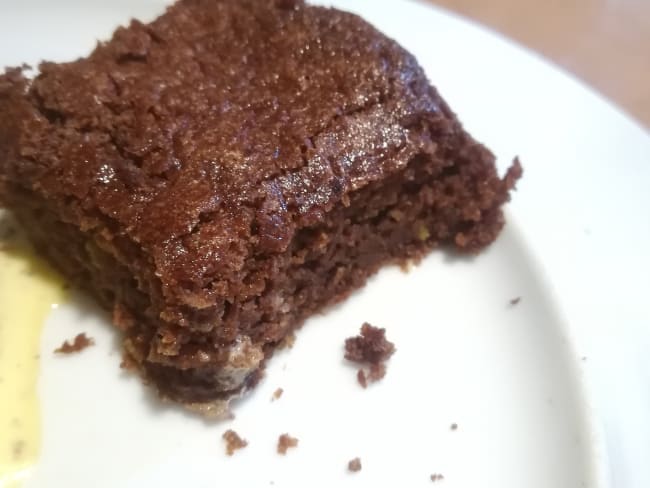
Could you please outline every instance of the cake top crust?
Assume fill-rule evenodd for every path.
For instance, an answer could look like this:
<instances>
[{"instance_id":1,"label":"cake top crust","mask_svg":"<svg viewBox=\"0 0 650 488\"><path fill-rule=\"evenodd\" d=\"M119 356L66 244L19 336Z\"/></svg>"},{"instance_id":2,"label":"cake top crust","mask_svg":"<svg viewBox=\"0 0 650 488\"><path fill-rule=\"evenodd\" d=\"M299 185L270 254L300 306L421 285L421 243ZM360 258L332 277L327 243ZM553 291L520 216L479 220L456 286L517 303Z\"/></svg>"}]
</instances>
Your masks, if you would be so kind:
<instances>
[{"instance_id":1,"label":"cake top crust","mask_svg":"<svg viewBox=\"0 0 650 488\"><path fill-rule=\"evenodd\" d=\"M110 41L99 44L89 57L62 64L42 63L33 81L24 76L21 69L8 70L0 79L0 107L7 115L0 123L0 177L36 191L54 205L67 207L61 214L85 229L101 228L138 245L150 259L164 286L201 286L215 282L215 276L236 276L251 256L284 251L297 229L318 222L322 215L352 192L405 167L416 154L436 152L436 134L454 130L457 123L410 54L356 15L290 0L180 0L149 25L133 20L128 27L119 27Z\"/></svg>"}]
</instances>

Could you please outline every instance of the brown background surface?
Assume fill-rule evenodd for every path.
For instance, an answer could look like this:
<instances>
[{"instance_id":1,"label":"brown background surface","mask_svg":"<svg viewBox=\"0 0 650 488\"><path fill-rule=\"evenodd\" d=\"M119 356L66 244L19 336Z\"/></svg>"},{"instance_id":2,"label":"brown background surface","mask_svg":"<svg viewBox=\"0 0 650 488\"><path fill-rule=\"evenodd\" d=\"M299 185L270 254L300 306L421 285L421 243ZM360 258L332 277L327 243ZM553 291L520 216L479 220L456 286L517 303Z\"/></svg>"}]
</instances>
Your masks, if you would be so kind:
<instances>
[{"instance_id":1,"label":"brown background surface","mask_svg":"<svg viewBox=\"0 0 650 488\"><path fill-rule=\"evenodd\" d=\"M646 128L650 130L650 0L427 0L432 3L479 22L536 51L571 72L618 105Z\"/></svg>"}]
</instances>

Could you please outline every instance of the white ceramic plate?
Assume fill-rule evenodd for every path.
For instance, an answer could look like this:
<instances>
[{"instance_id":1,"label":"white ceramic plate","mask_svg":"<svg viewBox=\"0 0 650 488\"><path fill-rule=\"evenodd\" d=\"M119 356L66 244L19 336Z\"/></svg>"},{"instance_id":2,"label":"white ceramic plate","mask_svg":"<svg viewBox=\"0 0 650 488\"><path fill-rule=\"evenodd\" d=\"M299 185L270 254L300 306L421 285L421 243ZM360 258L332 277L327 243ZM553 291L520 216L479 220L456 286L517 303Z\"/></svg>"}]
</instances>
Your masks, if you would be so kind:
<instances>
[{"instance_id":1,"label":"white ceramic plate","mask_svg":"<svg viewBox=\"0 0 650 488\"><path fill-rule=\"evenodd\" d=\"M307 322L293 348L274 357L265 380L254 393L235 407L236 420L214 424L158 403L138 379L120 371L119 340L102 312L79 296L49 318L42 340L42 370L39 389L43 407L43 445L41 458L27 487L244 486L431 486L430 474L443 473L442 487L561 487L650 486L646 460L650 454L648 332L650 312L643 302L650 288L650 219L650 137L618 111L573 80L531 55L486 31L428 6L403 0L341 0L330 3L359 13L412 51L471 132L497 152L502 170L514 155L521 156L526 172L507 214L509 224L497 243L477 259L467 260L436 253L408 274L388 268L341 306ZM68 60L84 54L132 16L149 21L163 10L163 1L115 2L68 0L57 2L0 0L0 65L35 63L40 59ZM364 391L356 384L355 370L342 360L342 344L365 320L385 328L398 348L384 380ZM96 339L96 346L72 357L53 357L52 349L82 330ZM221 435L229 427L240 433L251 444L231 458L225 456ZM274 452L278 435L286 431L300 439L299 447L283 458ZM359 455L363 463L360 474L347 473L347 461ZM269 401L277 386L286 391L280 401ZM509 306L510 298L523 297L518 306Z\"/></svg>"}]
</instances>

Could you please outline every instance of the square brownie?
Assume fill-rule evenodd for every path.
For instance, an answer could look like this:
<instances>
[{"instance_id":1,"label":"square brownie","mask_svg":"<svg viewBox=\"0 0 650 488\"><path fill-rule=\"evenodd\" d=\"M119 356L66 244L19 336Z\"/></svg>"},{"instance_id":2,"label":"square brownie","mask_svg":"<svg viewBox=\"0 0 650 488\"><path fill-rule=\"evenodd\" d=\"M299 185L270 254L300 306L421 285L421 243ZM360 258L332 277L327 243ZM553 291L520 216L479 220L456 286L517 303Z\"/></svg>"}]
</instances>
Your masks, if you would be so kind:
<instances>
[{"instance_id":1,"label":"square brownie","mask_svg":"<svg viewBox=\"0 0 650 488\"><path fill-rule=\"evenodd\" d=\"M517 160L502 179L496 172L493 154L467 134L412 55L356 15L288 0L180 0L149 25L134 20L84 58L64 64L41 63L38 75L30 77L27 67L9 69L0 78L0 199L17 215L37 248L62 272L113 311L113 322L122 331L129 360L163 396L208 412L222 412L229 399L255 386L265 361L281 341L313 313L346 297L382 265L419 258L434 247L451 246L462 252L476 252L493 241L504 224L501 209L522 170Z\"/></svg>"}]
</instances>

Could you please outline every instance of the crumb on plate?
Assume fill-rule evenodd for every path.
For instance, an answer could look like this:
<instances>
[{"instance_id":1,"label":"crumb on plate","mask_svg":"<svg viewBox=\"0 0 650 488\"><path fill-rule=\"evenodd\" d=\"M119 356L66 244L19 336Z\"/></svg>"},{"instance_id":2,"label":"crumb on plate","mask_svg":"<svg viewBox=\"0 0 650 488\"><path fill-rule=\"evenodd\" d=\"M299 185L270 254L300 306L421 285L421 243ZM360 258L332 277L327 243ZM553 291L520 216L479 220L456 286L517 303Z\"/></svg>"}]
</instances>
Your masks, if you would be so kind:
<instances>
[{"instance_id":1,"label":"crumb on plate","mask_svg":"<svg viewBox=\"0 0 650 488\"><path fill-rule=\"evenodd\" d=\"M395 352L395 345L385 338L385 329L375 327L366 322L361 327L360 335L346 339L345 344L345 358L351 361L358 362L365 362L377 364L386 360Z\"/></svg>"},{"instance_id":2,"label":"crumb on plate","mask_svg":"<svg viewBox=\"0 0 650 488\"><path fill-rule=\"evenodd\" d=\"M234 430L228 429L222 436L226 443L226 451L227 455L232 456L235 451L243 448L247 446L248 442L240 437Z\"/></svg>"},{"instance_id":3,"label":"crumb on plate","mask_svg":"<svg viewBox=\"0 0 650 488\"><path fill-rule=\"evenodd\" d=\"M346 339L345 344L345 358L351 361L369 365L368 370L359 369L357 373L357 380L362 387L366 388L369 382L375 382L380 380L386 375L386 366L385 362L390 358L395 351L395 347L393 343L387 340L385 336L385 329L381 329L373 326L366 322L361 327L360 335Z\"/></svg>"},{"instance_id":4,"label":"crumb on plate","mask_svg":"<svg viewBox=\"0 0 650 488\"><path fill-rule=\"evenodd\" d=\"M363 388L367 388L367 380L366 375L363 369L359 369L357 373L357 378L358 382Z\"/></svg>"},{"instance_id":5,"label":"crumb on plate","mask_svg":"<svg viewBox=\"0 0 650 488\"><path fill-rule=\"evenodd\" d=\"M348 462L348 470L352 472L357 472L361 470L362 468L361 462L359 457L356 457Z\"/></svg>"},{"instance_id":6,"label":"crumb on plate","mask_svg":"<svg viewBox=\"0 0 650 488\"><path fill-rule=\"evenodd\" d=\"M288 449L297 447L298 443L298 439L290 436L290 435L286 433L279 436L277 448L277 452L280 454L285 455Z\"/></svg>"},{"instance_id":7,"label":"crumb on plate","mask_svg":"<svg viewBox=\"0 0 650 488\"><path fill-rule=\"evenodd\" d=\"M369 372L367 376L370 381L375 382L381 380L385 376L386 372L386 365L382 362L383 363L371 364Z\"/></svg>"},{"instance_id":8,"label":"crumb on plate","mask_svg":"<svg viewBox=\"0 0 650 488\"><path fill-rule=\"evenodd\" d=\"M87 337L85 333L79 333L74 339L71 344L67 339L59 348L55 349L54 353L69 354L79 352L88 347L94 345L94 339Z\"/></svg>"}]
</instances>

